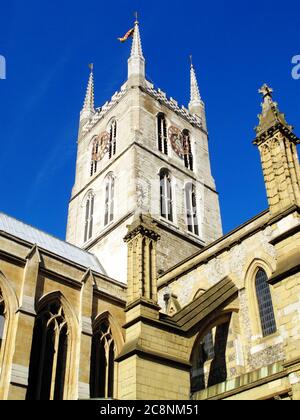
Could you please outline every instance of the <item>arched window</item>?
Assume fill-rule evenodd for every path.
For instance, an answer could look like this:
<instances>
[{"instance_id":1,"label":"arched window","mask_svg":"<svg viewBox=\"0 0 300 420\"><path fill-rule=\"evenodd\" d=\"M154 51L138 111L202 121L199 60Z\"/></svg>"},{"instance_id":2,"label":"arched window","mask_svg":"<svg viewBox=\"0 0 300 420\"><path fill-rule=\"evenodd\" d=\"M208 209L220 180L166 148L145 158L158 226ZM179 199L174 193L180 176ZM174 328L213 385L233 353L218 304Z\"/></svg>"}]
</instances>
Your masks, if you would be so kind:
<instances>
[{"instance_id":1,"label":"arched window","mask_svg":"<svg viewBox=\"0 0 300 420\"><path fill-rule=\"evenodd\" d=\"M258 305L261 324L263 336L265 337L272 334L276 332L277 329L276 324L271 294L267 276L265 271L260 268L256 275L255 283L256 293Z\"/></svg>"},{"instance_id":2,"label":"arched window","mask_svg":"<svg viewBox=\"0 0 300 420\"><path fill-rule=\"evenodd\" d=\"M157 117L157 125L158 147L159 151L165 154L166 155L168 155L168 146L167 131L167 127L166 120L164 114L159 114Z\"/></svg>"},{"instance_id":3,"label":"arched window","mask_svg":"<svg viewBox=\"0 0 300 420\"><path fill-rule=\"evenodd\" d=\"M109 148L109 159L110 159L116 154L117 138L117 123L115 120L111 123L109 133L110 133Z\"/></svg>"},{"instance_id":4,"label":"arched window","mask_svg":"<svg viewBox=\"0 0 300 420\"><path fill-rule=\"evenodd\" d=\"M3 345L5 338L5 326L6 322L5 311L5 304L1 289L0 290L0 373L2 369L2 351Z\"/></svg>"},{"instance_id":5,"label":"arched window","mask_svg":"<svg viewBox=\"0 0 300 420\"><path fill-rule=\"evenodd\" d=\"M94 204L94 196L93 192L90 192L86 200L85 211L85 223L84 238L84 242L86 242L92 238L93 232L93 224Z\"/></svg>"},{"instance_id":6,"label":"arched window","mask_svg":"<svg viewBox=\"0 0 300 420\"><path fill-rule=\"evenodd\" d=\"M226 381L227 377L227 369L226 350L228 341L229 327L230 320L213 328L203 337L197 341L192 355L191 384L191 392L194 393L202 390L206 388Z\"/></svg>"},{"instance_id":7,"label":"arched window","mask_svg":"<svg viewBox=\"0 0 300 420\"><path fill-rule=\"evenodd\" d=\"M197 213L197 207L196 194L195 187L192 183L188 183L185 187L186 214L188 231L196 235L199 235L199 229Z\"/></svg>"},{"instance_id":8,"label":"arched window","mask_svg":"<svg viewBox=\"0 0 300 420\"><path fill-rule=\"evenodd\" d=\"M182 135L183 148L184 160L185 167L188 169L193 170L193 158L191 146L190 133L188 130L183 130Z\"/></svg>"},{"instance_id":9,"label":"arched window","mask_svg":"<svg viewBox=\"0 0 300 420\"><path fill-rule=\"evenodd\" d=\"M92 176L97 172L98 162L96 158L98 156L99 148L99 139L97 138L95 138L93 142L92 150L91 163L90 176Z\"/></svg>"},{"instance_id":10,"label":"arched window","mask_svg":"<svg viewBox=\"0 0 300 420\"><path fill-rule=\"evenodd\" d=\"M115 179L113 175L114 174L110 174L106 177L105 190L105 216L104 225L106 226L111 222L113 221L114 217L114 197Z\"/></svg>"},{"instance_id":11,"label":"arched window","mask_svg":"<svg viewBox=\"0 0 300 420\"><path fill-rule=\"evenodd\" d=\"M173 207L172 188L171 179L169 171L165 169L162 169L160 173L160 198L161 216L166 219L172 222L173 222Z\"/></svg>"},{"instance_id":12,"label":"arched window","mask_svg":"<svg viewBox=\"0 0 300 420\"><path fill-rule=\"evenodd\" d=\"M104 321L96 328L93 335L91 359L90 378L90 392L91 398L112 398L114 395L114 370L115 346L110 326L108 321Z\"/></svg>"},{"instance_id":13,"label":"arched window","mask_svg":"<svg viewBox=\"0 0 300 420\"><path fill-rule=\"evenodd\" d=\"M68 328L63 309L59 302L53 302L45 305L39 312L37 316L34 328L29 373L29 381L26 399L33 400L62 400L64 396L65 379L68 345Z\"/></svg>"}]
</instances>

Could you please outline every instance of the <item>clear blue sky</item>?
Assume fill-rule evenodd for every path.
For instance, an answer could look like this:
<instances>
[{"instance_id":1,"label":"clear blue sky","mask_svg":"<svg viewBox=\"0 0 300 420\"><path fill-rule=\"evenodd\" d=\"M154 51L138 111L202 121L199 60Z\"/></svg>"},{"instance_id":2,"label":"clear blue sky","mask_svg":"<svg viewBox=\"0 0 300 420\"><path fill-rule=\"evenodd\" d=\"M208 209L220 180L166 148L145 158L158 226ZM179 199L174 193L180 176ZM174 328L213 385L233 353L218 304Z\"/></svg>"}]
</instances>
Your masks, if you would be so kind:
<instances>
[{"instance_id":1,"label":"clear blue sky","mask_svg":"<svg viewBox=\"0 0 300 420\"><path fill-rule=\"evenodd\" d=\"M274 88L275 97L290 123L296 126L296 133L300 134L300 81L291 79L292 56L300 54L300 1L228 1L177 0L125 1L11 0L1 4L0 29L0 54L7 59L7 80L0 80L0 129L1 147L0 160L1 174L0 181L1 201L0 210L62 238L65 234L68 202L74 178L76 153L76 141L79 111L82 105L88 76L87 63L95 62L96 105L100 106L125 82L130 43L120 45L116 39L132 26L134 10L139 10L144 51L147 62L147 76L159 87L186 106L189 98L189 75L188 54L193 53L202 96L206 103L212 166L220 197L224 231L229 231L266 208L267 204L258 151L252 144L261 98L256 91L265 81Z\"/></svg>"}]
</instances>

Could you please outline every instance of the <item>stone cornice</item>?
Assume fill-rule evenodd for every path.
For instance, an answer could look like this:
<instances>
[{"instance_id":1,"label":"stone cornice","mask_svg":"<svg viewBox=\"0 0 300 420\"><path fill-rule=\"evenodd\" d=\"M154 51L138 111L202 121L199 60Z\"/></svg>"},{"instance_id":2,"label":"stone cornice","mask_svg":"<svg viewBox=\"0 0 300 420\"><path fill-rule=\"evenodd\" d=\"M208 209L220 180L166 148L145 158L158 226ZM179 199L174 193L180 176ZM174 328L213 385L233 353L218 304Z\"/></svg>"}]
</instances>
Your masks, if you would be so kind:
<instances>
[{"instance_id":1,"label":"stone cornice","mask_svg":"<svg viewBox=\"0 0 300 420\"><path fill-rule=\"evenodd\" d=\"M288 126L286 126L279 122L278 122L261 134L257 136L255 140L253 142L254 145L258 145L259 146L267 140L273 137L278 132L280 132L292 142L296 144L300 144L300 140L291 130Z\"/></svg>"}]
</instances>

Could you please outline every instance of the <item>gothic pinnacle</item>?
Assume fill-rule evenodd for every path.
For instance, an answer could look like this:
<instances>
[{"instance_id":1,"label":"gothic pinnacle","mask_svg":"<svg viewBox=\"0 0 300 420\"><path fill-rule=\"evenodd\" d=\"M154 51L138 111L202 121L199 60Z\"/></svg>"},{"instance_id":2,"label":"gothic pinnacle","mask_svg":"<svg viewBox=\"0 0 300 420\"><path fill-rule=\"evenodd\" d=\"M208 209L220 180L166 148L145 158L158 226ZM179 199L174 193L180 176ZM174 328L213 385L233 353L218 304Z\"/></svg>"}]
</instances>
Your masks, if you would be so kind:
<instances>
[{"instance_id":1,"label":"gothic pinnacle","mask_svg":"<svg viewBox=\"0 0 300 420\"><path fill-rule=\"evenodd\" d=\"M128 74L129 84L132 86L142 85L145 84L145 60L143 54L142 45L139 27L139 23L136 14L136 19L134 24L134 28L133 39L130 57L128 61Z\"/></svg>"},{"instance_id":2,"label":"gothic pinnacle","mask_svg":"<svg viewBox=\"0 0 300 420\"><path fill-rule=\"evenodd\" d=\"M192 60L192 56L190 56L190 98L189 109L191 113L200 116L202 111L203 103L201 99L199 88L198 84L195 69Z\"/></svg>"},{"instance_id":3,"label":"gothic pinnacle","mask_svg":"<svg viewBox=\"0 0 300 420\"><path fill-rule=\"evenodd\" d=\"M93 115L95 111L94 102L94 83L93 68L94 68L93 64L89 64L90 72L90 74L87 89L85 98L83 108L81 112L81 119L89 118Z\"/></svg>"}]
</instances>

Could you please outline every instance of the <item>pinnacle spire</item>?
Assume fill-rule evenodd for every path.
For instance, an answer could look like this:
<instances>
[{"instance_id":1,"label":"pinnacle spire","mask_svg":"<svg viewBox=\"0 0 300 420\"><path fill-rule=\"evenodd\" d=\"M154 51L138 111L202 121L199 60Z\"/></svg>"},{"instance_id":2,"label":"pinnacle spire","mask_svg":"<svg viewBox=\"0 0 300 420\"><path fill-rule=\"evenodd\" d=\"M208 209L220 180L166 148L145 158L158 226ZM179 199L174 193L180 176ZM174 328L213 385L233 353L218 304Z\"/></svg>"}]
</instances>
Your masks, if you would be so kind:
<instances>
[{"instance_id":1,"label":"pinnacle spire","mask_svg":"<svg viewBox=\"0 0 300 420\"><path fill-rule=\"evenodd\" d=\"M204 110L204 104L201 98L195 69L192 60L192 56L190 56L190 95L189 110L191 114L196 115L202 118L203 119L205 119Z\"/></svg>"},{"instance_id":2,"label":"pinnacle spire","mask_svg":"<svg viewBox=\"0 0 300 420\"><path fill-rule=\"evenodd\" d=\"M259 135L271 128L278 123L279 123L285 126L292 132L293 127L289 126L285 118L285 115L278 110L278 104L274 101L272 95L274 90L265 83L259 91L259 92L263 97L263 101L261 105L262 107L262 114L258 115L259 121L259 125L255 129L258 135Z\"/></svg>"},{"instance_id":3,"label":"pinnacle spire","mask_svg":"<svg viewBox=\"0 0 300 420\"><path fill-rule=\"evenodd\" d=\"M134 24L134 28L133 39L130 57L128 61L128 78L132 86L145 84L145 60L143 54L141 38L140 34L138 18L136 13L136 19Z\"/></svg>"},{"instance_id":4,"label":"pinnacle spire","mask_svg":"<svg viewBox=\"0 0 300 420\"><path fill-rule=\"evenodd\" d=\"M198 84L195 69L192 60L192 56L190 56L191 64L190 73L191 81L190 79L191 87L191 94L190 103L199 103L201 102L201 98Z\"/></svg>"},{"instance_id":5,"label":"pinnacle spire","mask_svg":"<svg viewBox=\"0 0 300 420\"><path fill-rule=\"evenodd\" d=\"M131 52L131 57L139 57L144 59L143 55L141 39L138 19L136 14L136 19L134 25L134 30L132 47Z\"/></svg>"},{"instance_id":6,"label":"pinnacle spire","mask_svg":"<svg viewBox=\"0 0 300 420\"><path fill-rule=\"evenodd\" d=\"M91 115L94 114L95 110L94 103L94 81L93 68L94 68L93 64L89 64L90 72L90 74L87 89L85 98L83 108L81 112L81 119L90 118Z\"/></svg>"}]
</instances>

